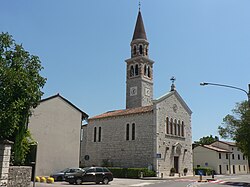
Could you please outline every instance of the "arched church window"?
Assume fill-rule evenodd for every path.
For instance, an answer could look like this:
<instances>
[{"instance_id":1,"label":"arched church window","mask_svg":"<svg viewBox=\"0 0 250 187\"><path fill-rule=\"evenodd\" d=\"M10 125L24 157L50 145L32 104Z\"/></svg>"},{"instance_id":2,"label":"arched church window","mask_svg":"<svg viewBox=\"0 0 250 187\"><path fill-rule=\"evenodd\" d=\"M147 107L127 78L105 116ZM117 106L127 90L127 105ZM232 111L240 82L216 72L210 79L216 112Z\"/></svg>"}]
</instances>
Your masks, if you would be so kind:
<instances>
[{"instance_id":1,"label":"arched church window","mask_svg":"<svg viewBox=\"0 0 250 187\"><path fill-rule=\"evenodd\" d=\"M167 116L166 121L166 134L169 134L169 118Z\"/></svg>"},{"instance_id":2,"label":"arched church window","mask_svg":"<svg viewBox=\"0 0 250 187\"><path fill-rule=\"evenodd\" d=\"M182 120L181 129L181 136L184 137L184 122Z\"/></svg>"},{"instance_id":3,"label":"arched church window","mask_svg":"<svg viewBox=\"0 0 250 187\"><path fill-rule=\"evenodd\" d=\"M148 55L148 48L146 48L146 55Z\"/></svg>"},{"instance_id":4,"label":"arched church window","mask_svg":"<svg viewBox=\"0 0 250 187\"><path fill-rule=\"evenodd\" d=\"M173 134L173 119L171 117L170 122L170 134Z\"/></svg>"},{"instance_id":5,"label":"arched church window","mask_svg":"<svg viewBox=\"0 0 250 187\"><path fill-rule=\"evenodd\" d=\"M150 68L148 65L148 71L147 71L149 79L151 77Z\"/></svg>"},{"instance_id":6,"label":"arched church window","mask_svg":"<svg viewBox=\"0 0 250 187\"><path fill-rule=\"evenodd\" d=\"M99 127L98 142L101 142L101 127Z\"/></svg>"},{"instance_id":7,"label":"arched church window","mask_svg":"<svg viewBox=\"0 0 250 187\"><path fill-rule=\"evenodd\" d=\"M174 123L174 135L177 135L177 120L175 118Z\"/></svg>"},{"instance_id":8,"label":"arched church window","mask_svg":"<svg viewBox=\"0 0 250 187\"><path fill-rule=\"evenodd\" d=\"M180 130L181 132L180 127L180 120L178 120L178 126L177 124L178 130L178 136L180 136Z\"/></svg>"},{"instance_id":9,"label":"arched church window","mask_svg":"<svg viewBox=\"0 0 250 187\"><path fill-rule=\"evenodd\" d=\"M130 77L133 77L134 75L134 66L132 64L130 67Z\"/></svg>"},{"instance_id":10,"label":"arched church window","mask_svg":"<svg viewBox=\"0 0 250 187\"><path fill-rule=\"evenodd\" d=\"M146 77L147 73L147 67L145 63L144 68L144 74Z\"/></svg>"},{"instance_id":11,"label":"arched church window","mask_svg":"<svg viewBox=\"0 0 250 187\"><path fill-rule=\"evenodd\" d=\"M129 124L127 124L126 127L126 140L129 140Z\"/></svg>"},{"instance_id":12,"label":"arched church window","mask_svg":"<svg viewBox=\"0 0 250 187\"><path fill-rule=\"evenodd\" d=\"M139 67L138 69L138 64L136 64L135 67L135 75L138 75L139 69L138 71Z\"/></svg>"},{"instance_id":13,"label":"arched church window","mask_svg":"<svg viewBox=\"0 0 250 187\"><path fill-rule=\"evenodd\" d=\"M143 48L141 44L139 47L139 52L141 56L143 53Z\"/></svg>"},{"instance_id":14,"label":"arched church window","mask_svg":"<svg viewBox=\"0 0 250 187\"><path fill-rule=\"evenodd\" d=\"M135 123L133 123L132 126L132 140L135 140Z\"/></svg>"},{"instance_id":15,"label":"arched church window","mask_svg":"<svg viewBox=\"0 0 250 187\"><path fill-rule=\"evenodd\" d=\"M136 45L134 45L133 48L133 55L136 55Z\"/></svg>"},{"instance_id":16,"label":"arched church window","mask_svg":"<svg viewBox=\"0 0 250 187\"><path fill-rule=\"evenodd\" d=\"M94 127L94 142L96 142L97 129L98 128Z\"/></svg>"}]
</instances>

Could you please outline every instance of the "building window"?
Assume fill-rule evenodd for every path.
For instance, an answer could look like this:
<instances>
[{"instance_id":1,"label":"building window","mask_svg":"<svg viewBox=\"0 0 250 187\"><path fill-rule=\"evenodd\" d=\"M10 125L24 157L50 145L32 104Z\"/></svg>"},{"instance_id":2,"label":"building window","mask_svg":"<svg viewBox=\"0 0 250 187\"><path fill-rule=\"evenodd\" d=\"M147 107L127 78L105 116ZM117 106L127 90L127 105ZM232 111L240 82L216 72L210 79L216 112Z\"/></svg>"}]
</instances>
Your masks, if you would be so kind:
<instances>
[{"instance_id":1,"label":"building window","mask_svg":"<svg viewBox=\"0 0 250 187\"><path fill-rule=\"evenodd\" d=\"M234 154L232 154L232 159L234 159Z\"/></svg>"},{"instance_id":2,"label":"building window","mask_svg":"<svg viewBox=\"0 0 250 187\"><path fill-rule=\"evenodd\" d=\"M144 74L146 77L147 73L147 67L145 63L144 68Z\"/></svg>"},{"instance_id":3,"label":"building window","mask_svg":"<svg viewBox=\"0 0 250 187\"><path fill-rule=\"evenodd\" d=\"M132 64L130 67L130 77L133 77L134 75L134 66Z\"/></svg>"},{"instance_id":4,"label":"building window","mask_svg":"<svg viewBox=\"0 0 250 187\"><path fill-rule=\"evenodd\" d=\"M132 140L135 140L135 123L133 123L132 126Z\"/></svg>"},{"instance_id":5,"label":"building window","mask_svg":"<svg viewBox=\"0 0 250 187\"><path fill-rule=\"evenodd\" d=\"M228 154L226 154L226 159L228 159Z\"/></svg>"},{"instance_id":6,"label":"building window","mask_svg":"<svg viewBox=\"0 0 250 187\"><path fill-rule=\"evenodd\" d=\"M243 160L245 160L245 155L243 155Z\"/></svg>"},{"instance_id":7,"label":"building window","mask_svg":"<svg viewBox=\"0 0 250 187\"><path fill-rule=\"evenodd\" d=\"M173 119L171 117L170 122L170 134L173 134Z\"/></svg>"},{"instance_id":8,"label":"building window","mask_svg":"<svg viewBox=\"0 0 250 187\"><path fill-rule=\"evenodd\" d=\"M240 154L238 154L238 160L240 160Z\"/></svg>"},{"instance_id":9,"label":"building window","mask_svg":"<svg viewBox=\"0 0 250 187\"><path fill-rule=\"evenodd\" d=\"M133 54L136 55L136 45L134 45L133 50Z\"/></svg>"},{"instance_id":10,"label":"building window","mask_svg":"<svg viewBox=\"0 0 250 187\"><path fill-rule=\"evenodd\" d=\"M146 48L146 55L148 55L148 48Z\"/></svg>"},{"instance_id":11,"label":"building window","mask_svg":"<svg viewBox=\"0 0 250 187\"><path fill-rule=\"evenodd\" d=\"M219 153L219 159L221 159L221 153Z\"/></svg>"},{"instance_id":12,"label":"building window","mask_svg":"<svg viewBox=\"0 0 250 187\"><path fill-rule=\"evenodd\" d=\"M137 63L135 66L135 75L138 75L139 70L138 65Z\"/></svg>"},{"instance_id":13,"label":"building window","mask_svg":"<svg viewBox=\"0 0 250 187\"><path fill-rule=\"evenodd\" d=\"M129 140L129 124L127 124L126 127L126 140Z\"/></svg>"},{"instance_id":14,"label":"building window","mask_svg":"<svg viewBox=\"0 0 250 187\"><path fill-rule=\"evenodd\" d=\"M181 129L181 134L183 138L184 136L184 122L182 120Z\"/></svg>"},{"instance_id":15,"label":"building window","mask_svg":"<svg viewBox=\"0 0 250 187\"><path fill-rule=\"evenodd\" d=\"M239 171L241 171L241 168L239 164Z\"/></svg>"},{"instance_id":16,"label":"building window","mask_svg":"<svg viewBox=\"0 0 250 187\"><path fill-rule=\"evenodd\" d=\"M151 77L150 68L148 65L148 73L147 71L148 74L149 79Z\"/></svg>"},{"instance_id":17,"label":"building window","mask_svg":"<svg viewBox=\"0 0 250 187\"><path fill-rule=\"evenodd\" d=\"M177 135L177 120L175 118L174 123L174 135Z\"/></svg>"},{"instance_id":18,"label":"building window","mask_svg":"<svg viewBox=\"0 0 250 187\"><path fill-rule=\"evenodd\" d=\"M229 170L229 166L227 164L226 166L227 172Z\"/></svg>"},{"instance_id":19,"label":"building window","mask_svg":"<svg viewBox=\"0 0 250 187\"><path fill-rule=\"evenodd\" d=\"M99 127L98 142L101 142L101 127Z\"/></svg>"},{"instance_id":20,"label":"building window","mask_svg":"<svg viewBox=\"0 0 250 187\"><path fill-rule=\"evenodd\" d=\"M178 120L178 136L180 136L180 130L181 132L180 128L181 130L180 125L180 120Z\"/></svg>"},{"instance_id":21,"label":"building window","mask_svg":"<svg viewBox=\"0 0 250 187\"><path fill-rule=\"evenodd\" d=\"M166 134L169 134L169 118L167 116L166 121Z\"/></svg>"},{"instance_id":22,"label":"building window","mask_svg":"<svg viewBox=\"0 0 250 187\"><path fill-rule=\"evenodd\" d=\"M94 127L94 142L96 142L97 129L98 128Z\"/></svg>"},{"instance_id":23,"label":"building window","mask_svg":"<svg viewBox=\"0 0 250 187\"><path fill-rule=\"evenodd\" d=\"M139 47L139 51L141 55L143 52L143 48L141 44Z\"/></svg>"},{"instance_id":24,"label":"building window","mask_svg":"<svg viewBox=\"0 0 250 187\"><path fill-rule=\"evenodd\" d=\"M245 165L243 167L245 172L245 169L246 171Z\"/></svg>"}]
</instances>

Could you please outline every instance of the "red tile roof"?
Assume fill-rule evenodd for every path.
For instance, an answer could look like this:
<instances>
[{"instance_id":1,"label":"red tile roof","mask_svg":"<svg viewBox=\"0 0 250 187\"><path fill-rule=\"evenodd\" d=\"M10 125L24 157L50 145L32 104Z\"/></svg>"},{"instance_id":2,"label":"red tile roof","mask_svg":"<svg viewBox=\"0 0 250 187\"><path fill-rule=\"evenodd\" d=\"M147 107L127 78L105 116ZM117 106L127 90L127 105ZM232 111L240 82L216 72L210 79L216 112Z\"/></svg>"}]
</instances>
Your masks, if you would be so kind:
<instances>
[{"instance_id":1,"label":"red tile roof","mask_svg":"<svg viewBox=\"0 0 250 187\"><path fill-rule=\"evenodd\" d=\"M144 113L153 111L153 105L150 105L150 106L134 108L121 110L116 110L107 112L93 117L89 118L89 120L101 119L104 118L120 116L135 114L140 113Z\"/></svg>"}]
</instances>

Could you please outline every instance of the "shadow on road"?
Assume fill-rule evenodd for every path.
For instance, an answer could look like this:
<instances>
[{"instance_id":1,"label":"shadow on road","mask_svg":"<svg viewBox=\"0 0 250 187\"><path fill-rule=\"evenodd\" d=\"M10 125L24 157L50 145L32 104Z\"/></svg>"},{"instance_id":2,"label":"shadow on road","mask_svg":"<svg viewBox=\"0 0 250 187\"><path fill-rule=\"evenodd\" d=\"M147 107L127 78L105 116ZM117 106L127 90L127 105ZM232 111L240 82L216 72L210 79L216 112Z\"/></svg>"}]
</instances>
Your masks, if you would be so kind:
<instances>
[{"instance_id":1,"label":"shadow on road","mask_svg":"<svg viewBox=\"0 0 250 187\"><path fill-rule=\"evenodd\" d=\"M226 182L220 185L224 185L237 186L250 186L250 183L242 182Z\"/></svg>"}]
</instances>

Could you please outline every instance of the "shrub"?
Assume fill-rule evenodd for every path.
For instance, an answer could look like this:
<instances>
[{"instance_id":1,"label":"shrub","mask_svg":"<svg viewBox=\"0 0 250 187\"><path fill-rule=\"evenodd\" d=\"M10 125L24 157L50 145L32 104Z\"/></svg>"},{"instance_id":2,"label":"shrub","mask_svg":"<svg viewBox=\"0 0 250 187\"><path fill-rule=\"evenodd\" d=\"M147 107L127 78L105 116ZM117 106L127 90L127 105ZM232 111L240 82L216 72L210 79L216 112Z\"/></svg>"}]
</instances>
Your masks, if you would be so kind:
<instances>
[{"instance_id":1,"label":"shrub","mask_svg":"<svg viewBox=\"0 0 250 187\"><path fill-rule=\"evenodd\" d=\"M175 168L171 168L170 171L170 173L175 173L176 172Z\"/></svg>"},{"instance_id":2,"label":"shrub","mask_svg":"<svg viewBox=\"0 0 250 187\"><path fill-rule=\"evenodd\" d=\"M156 173L153 171L149 170L146 168L114 168L110 167L109 170L114 174L112 175L116 178L140 178L141 174L141 172L143 172L143 176L146 177L152 177L156 176Z\"/></svg>"},{"instance_id":3,"label":"shrub","mask_svg":"<svg viewBox=\"0 0 250 187\"><path fill-rule=\"evenodd\" d=\"M202 173L202 175L211 175L213 170L212 168L206 167L196 167L198 168L194 168L195 174L195 175L199 175L198 171L201 171Z\"/></svg>"},{"instance_id":4,"label":"shrub","mask_svg":"<svg viewBox=\"0 0 250 187\"><path fill-rule=\"evenodd\" d=\"M186 173L188 172L188 168L184 168L183 172Z\"/></svg>"}]
</instances>

